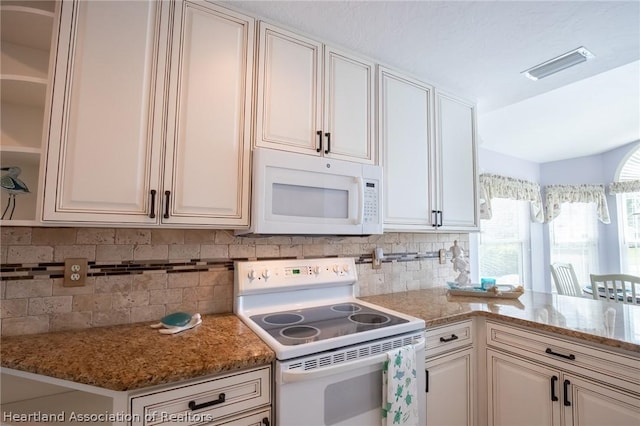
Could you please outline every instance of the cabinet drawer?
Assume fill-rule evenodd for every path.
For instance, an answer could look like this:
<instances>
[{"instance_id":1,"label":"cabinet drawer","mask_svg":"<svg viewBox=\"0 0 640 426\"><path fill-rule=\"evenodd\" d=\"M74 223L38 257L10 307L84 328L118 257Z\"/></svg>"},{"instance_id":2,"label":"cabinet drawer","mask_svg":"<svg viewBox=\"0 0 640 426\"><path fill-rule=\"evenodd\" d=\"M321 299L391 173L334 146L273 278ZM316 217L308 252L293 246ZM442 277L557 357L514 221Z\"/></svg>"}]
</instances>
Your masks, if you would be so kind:
<instances>
[{"instance_id":1,"label":"cabinet drawer","mask_svg":"<svg viewBox=\"0 0 640 426\"><path fill-rule=\"evenodd\" d=\"M179 424L183 425L214 421L218 419L265 405L270 403L270 367L232 374L183 386L177 386L147 394L131 397L131 412L136 424L150 425L163 424Z\"/></svg>"},{"instance_id":2,"label":"cabinet drawer","mask_svg":"<svg viewBox=\"0 0 640 426\"><path fill-rule=\"evenodd\" d=\"M587 374L591 377L629 389L637 393L640 392L640 358L595 347L518 328L495 323L487 321L486 326L487 345L507 351L558 367L581 374Z\"/></svg>"},{"instance_id":3,"label":"cabinet drawer","mask_svg":"<svg viewBox=\"0 0 640 426\"><path fill-rule=\"evenodd\" d=\"M212 426L267 426L272 423L271 418L271 409L266 409L258 412L254 412L242 415L213 424Z\"/></svg>"},{"instance_id":4,"label":"cabinet drawer","mask_svg":"<svg viewBox=\"0 0 640 426\"><path fill-rule=\"evenodd\" d=\"M473 344L473 331L472 320L461 322L441 327L426 330L426 356L428 357Z\"/></svg>"}]
</instances>

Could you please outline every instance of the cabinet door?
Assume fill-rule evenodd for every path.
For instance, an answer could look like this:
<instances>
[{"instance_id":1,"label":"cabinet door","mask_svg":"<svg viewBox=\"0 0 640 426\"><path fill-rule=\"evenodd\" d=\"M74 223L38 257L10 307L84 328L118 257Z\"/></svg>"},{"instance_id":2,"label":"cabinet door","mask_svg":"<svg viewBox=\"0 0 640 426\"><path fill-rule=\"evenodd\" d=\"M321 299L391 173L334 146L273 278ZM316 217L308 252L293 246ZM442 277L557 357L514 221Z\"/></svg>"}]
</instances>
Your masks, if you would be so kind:
<instances>
[{"instance_id":1,"label":"cabinet door","mask_svg":"<svg viewBox=\"0 0 640 426\"><path fill-rule=\"evenodd\" d=\"M323 141L323 154L333 158L369 163L376 163L373 130L374 85L374 63L350 55L329 47L325 47L324 64L324 79L325 83Z\"/></svg>"},{"instance_id":2,"label":"cabinet door","mask_svg":"<svg viewBox=\"0 0 640 426\"><path fill-rule=\"evenodd\" d=\"M502 425L506 426L523 425L537 426L544 425L561 425L560 403L553 398L560 398L561 390L560 373L552 369L512 356L493 351L487 350L488 411L488 424L497 426Z\"/></svg>"},{"instance_id":3,"label":"cabinet door","mask_svg":"<svg viewBox=\"0 0 640 426\"><path fill-rule=\"evenodd\" d=\"M322 137L321 123L322 45L317 42L261 22L260 31L257 87L256 126L256 145L265 147L319 155L319 144Z\"/></svg>"},{"instance_id":4,"label":"cabinet door","mask_svg":"<svg viewBox=\"0 0 640 426\"><path fill-rule=\"evenodd\" d=\"M430 186L432 173L431 132L432 88L424 84L384 68L380 68L378 81L379 87L379 133L382 163L384 170L384 222L385 230L421 230L432 229L432 203Z\"/></svg>"},{"instance_id":5,"label":"cabinet door","mask_svg":"<svg viewBox=\"0 0 640 426\"><path fill-rule=\"evenodd\" d=\"M248 226L250 129L253 59L254 19L204 2L185 1L177 4L174 22L164 184L162 222L176 224L202 224L228 226Z\"/></svg>"},{"instance_id":6,"label":"cabinet door","mask_svg":"<svg viewBox=\"0 0 640 426\"><path fill-rule=\"evenodd\" d=\"M440 226L442 230L455 229L473 230L478 228L477 181L477 168L475 136L476 132L475 119L475 109L473 105L441 93L436 92L436 124L438 177L437 194Z\"/></svg>"},{"instance_id":7,"label":"cabinet door","mask_svg":"<svg viewBox=\"0 0 640 426\"><path fill-rule=\"evenodd\" d=\"M426 360L427 380L427 391L426 426L453 426L474 425L474 404L475 392L474 388L473 349L465 350Z\"/></svg>"},{"instance_id":8,"label":"cabinet door","mask_svg":"<svg viewBox=\"0 0 640 426\"><path fill-rule=\"evenodd\" d=\"M620 391L600 383L565 374L563 378L563 389L566 381L567 395L563 395L563 406L565 410L565 424L569 425L592 426L606 425L611 426L621 426L640 425L640 398L629 393Z\"/></svg>"},{"instance_id":9,"label":"cabinet door","mask_svg":"<svg viewBox=\"0 0 640 426\"><path fill-rule=\"evenodd\" d=\"M146 1L128 2L108 2L66 1L62 3L60 33L58 39L50 123L43 220L133 223L155 223L158 219L152 218L150 190L159 190L163 99L165 85L164 76L168 26L165 20L171 3Z\"/></svg>"}]
</instances>

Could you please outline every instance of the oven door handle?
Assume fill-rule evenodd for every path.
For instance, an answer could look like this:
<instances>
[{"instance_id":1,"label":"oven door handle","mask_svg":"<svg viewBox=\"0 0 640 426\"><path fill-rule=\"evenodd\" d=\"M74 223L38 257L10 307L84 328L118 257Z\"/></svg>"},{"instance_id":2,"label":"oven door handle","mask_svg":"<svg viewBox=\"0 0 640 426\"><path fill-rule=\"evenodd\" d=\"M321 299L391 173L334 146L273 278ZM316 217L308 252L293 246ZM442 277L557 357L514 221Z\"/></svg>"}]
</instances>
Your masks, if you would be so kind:
<instances>
[{"instance_id":1,"label":"oven door handle","mask_svg":"<svg viewBox=\"0 0 640 426\"><path fill-rule=\"evenodd\" d=\"M281 383L286 384L312 380L353 370L359 368L370 366L387 360L387 352L371 356L366 357L349 362L342 363L330 366L307 371L303 370L289 371L285 371L281 372ZM423 338L413 344L417 353L422 351L425 347L425 339Z\"/></svg>"}]
</instances>

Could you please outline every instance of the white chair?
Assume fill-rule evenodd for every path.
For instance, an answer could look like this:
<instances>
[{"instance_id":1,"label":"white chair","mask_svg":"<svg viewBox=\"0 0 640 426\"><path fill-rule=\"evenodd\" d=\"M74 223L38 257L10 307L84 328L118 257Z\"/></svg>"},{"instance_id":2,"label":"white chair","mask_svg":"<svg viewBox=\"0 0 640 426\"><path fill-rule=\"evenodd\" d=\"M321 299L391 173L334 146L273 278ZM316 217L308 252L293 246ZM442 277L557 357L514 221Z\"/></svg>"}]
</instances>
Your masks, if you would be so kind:
<instances>
[{"instance_id":1,"label":"white chair","mask_svg":"<svg viewBox=\"0 0 640 426\"><path fill-rule=\"evenodd\" d=\"M555 263L551 265L551 272L555 285L558 294L580 297L583 297L583 293L572 265L568 263Z\"/></svg>"},{"instance_id":2,"label":"white chair","mask_svg":"<svg viewBox=\"0 0 640 426\"><path fill-rule=\"evenodd\" d=\"M608 300L625 303L636 304L640 304L640 277L624 274L610 274L600 275L590 274L593 299L598 299L603 296Z\"/></svg>"}]
</instances>

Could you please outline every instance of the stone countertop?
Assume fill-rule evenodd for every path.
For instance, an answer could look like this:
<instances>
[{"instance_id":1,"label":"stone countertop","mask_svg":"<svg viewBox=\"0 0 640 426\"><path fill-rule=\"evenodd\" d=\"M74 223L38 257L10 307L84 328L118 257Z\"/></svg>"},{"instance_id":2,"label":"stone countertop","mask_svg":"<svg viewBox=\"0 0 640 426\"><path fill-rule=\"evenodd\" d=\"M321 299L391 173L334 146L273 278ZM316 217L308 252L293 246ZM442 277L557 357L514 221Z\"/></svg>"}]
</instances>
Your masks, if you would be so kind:
<instances>
[{"instance_id":1,"label":"stone countertop","mask_svg":"<svg viewBox=\"0 0 640 426\"><path fill-rule=\"evenodd\" d=\"M268 364L276 358L274 352L234 314L203 315L202 324L195 328L172 335L161 334L145 323L31 335L3 337L0 348L0 366L38 374L117 391L126 391Z\"/></svg>"},{"instance_id":2,"label":"stone countertop","mask_svg":"<svg viewBox=\"0 0 640 426\"><path fill-rule=\"evenodd\" d=\"M527 291L517 299L456 296L448 295L445 287L363 297L362 300L417 317L425 320L427 328L447 324L479 315L509 322L515 324L625 350L640 352L640 306L552 294Z\"/></svg>"}]
</instances>

